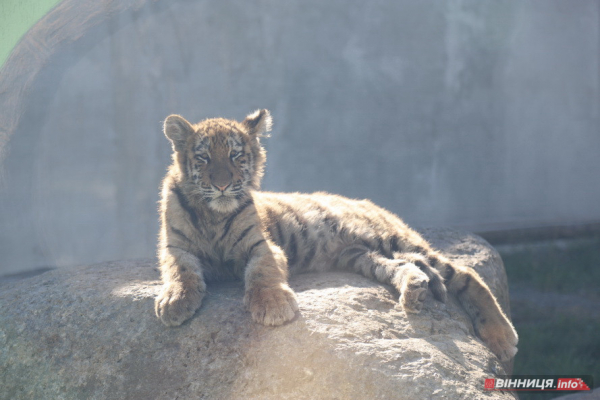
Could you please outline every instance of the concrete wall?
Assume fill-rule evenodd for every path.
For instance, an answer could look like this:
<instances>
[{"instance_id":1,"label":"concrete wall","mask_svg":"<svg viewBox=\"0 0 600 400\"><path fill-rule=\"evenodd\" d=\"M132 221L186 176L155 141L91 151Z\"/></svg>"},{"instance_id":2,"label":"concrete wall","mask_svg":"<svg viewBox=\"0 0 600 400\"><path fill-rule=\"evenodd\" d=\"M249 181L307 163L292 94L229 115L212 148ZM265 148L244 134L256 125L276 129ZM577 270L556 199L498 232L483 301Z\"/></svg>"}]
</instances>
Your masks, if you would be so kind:
<instances>
[{"instance_id":1,"label":"concrete wall","mask_svg":"<svg viewBox=\"0 0 600 400\"><path fill-rule=\"evenodd\" d=\"M114 15L73 43L56 49L28 92L26 106L8 144L2 170L4 179L0 195L0 274L43 266L66 265L153 255L158 226L157 205L159 184L169 160L170 146L160 131L162 119L170 113L179 113L193 121L216 116L240 119L259 106L272 110L275 130L266 143L269 154L264 189L283 191L328 191L371 200L396 212L414 225L459 226L479 229L600 220L600 200L600 3L596 1L435 1L409 0L195 1L147 2L143 7Z\"/></svg>"}]
</instances>

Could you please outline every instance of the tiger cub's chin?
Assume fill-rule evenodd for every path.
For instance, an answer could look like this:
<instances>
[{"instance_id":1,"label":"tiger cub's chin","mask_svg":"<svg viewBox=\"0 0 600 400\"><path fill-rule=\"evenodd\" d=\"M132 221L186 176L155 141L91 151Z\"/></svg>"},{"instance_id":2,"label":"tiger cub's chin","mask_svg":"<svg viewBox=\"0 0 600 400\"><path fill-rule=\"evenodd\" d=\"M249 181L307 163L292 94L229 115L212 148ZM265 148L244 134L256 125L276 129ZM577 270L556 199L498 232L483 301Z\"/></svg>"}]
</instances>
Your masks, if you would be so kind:
<instances>
[{"instance_id":1,"label":"tiger cub's chin","mask_svg":"<svg viewBox=\"0 0 600 400\"><path fill-rule=\"evenodd\" d=\"M211 209L220 213L230 213L234 211L239 207L240 203L236 198L227 196L221 196L209 202L209 206Z\"/></svg>"}]
</instances>

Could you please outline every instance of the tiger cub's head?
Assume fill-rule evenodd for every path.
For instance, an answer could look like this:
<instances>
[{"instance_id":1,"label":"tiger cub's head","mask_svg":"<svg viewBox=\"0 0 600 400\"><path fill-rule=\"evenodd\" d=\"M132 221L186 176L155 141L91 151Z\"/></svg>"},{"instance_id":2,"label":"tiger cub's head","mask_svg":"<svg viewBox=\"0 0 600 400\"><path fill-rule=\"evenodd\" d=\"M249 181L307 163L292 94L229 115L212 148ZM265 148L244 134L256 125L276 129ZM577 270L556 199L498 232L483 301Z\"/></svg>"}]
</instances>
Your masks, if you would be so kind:
<instances>
[{"instance_id":1,"label":"tiger cub's head","mask_svg":"<svg viewBox=\"0 0 600 400\"><path fill-rule=\"evenodd\" d=\"M224 213L233 212L249 195L249 190L259 188L264 169L265 151L259 139L271 130L272 120L268 110L262 109L249 115L241 122L219 118L205 120L197 124L193 125L179 115L171 115L164 121L164 133L172 143L174 164L179 167L181 180L188 194L204 202L213 210Z\"/></svg>"}]
</instances>

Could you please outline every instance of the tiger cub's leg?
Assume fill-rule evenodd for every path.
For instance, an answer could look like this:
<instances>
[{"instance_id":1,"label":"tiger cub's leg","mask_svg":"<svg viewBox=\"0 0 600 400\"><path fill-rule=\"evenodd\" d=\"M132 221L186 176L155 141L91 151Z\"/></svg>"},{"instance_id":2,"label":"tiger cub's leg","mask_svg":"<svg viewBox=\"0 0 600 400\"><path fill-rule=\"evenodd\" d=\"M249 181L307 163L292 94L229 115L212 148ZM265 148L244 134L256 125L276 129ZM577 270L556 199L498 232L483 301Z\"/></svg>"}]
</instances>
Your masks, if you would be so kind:
<instances>
[{"instance_id":1,"label":"tiger cub's leg","mask_svg":"<svg viewBox=\"0 0 600 400\"><path fill-rule=\"evenodd\" d=\"M429 287L437 300L446 301L446 291L439 273L430 267L426 262L423 257L415 254L404 254L402 258L391 259L384 256L363 246L352 246L343 250L340 254L338 265L342 268L348 268L365 276L383 283L393 285L400 294L400 302L406 312L420 313Z\"/></svg>"},{"instance_id":2,"label":"tiger cub's leg","mask_svg":"<svg viewBox=\"0 0 600 400\"><path fill-rule=\"evenodd\" d=\"M161 251L160 258L160 266L163 288L155 301L155 313L166 326L178 326L191 317L200 306L206 291L206 285L203 278L200 260L190 253L180 248L168 246Z\"/></svg>"},{"instance_id":3,"label":"tiger cub's leg","mask_svg":"<svg viewBox=\"0 0 600 400\"><path fill-rule=\"evenodd\" d=\"M298 309L295 294L287 283L288 269L287 260L282 249L271 242L263 240L254 249L246 268L244 280L246 288L244 302L254 321L266 325L280 325L293 319Z\"/></svg>"},{"instance_id":4,"label":"tiger cub's leg","mask_svg":"<svg viewBox=\"0 0 600 400\"><path fill-rule=\"evenodd\" d=\"M473 321L474 328L477 334L502 361L506 361L514 357L517 351L518 336L511 322L506 316L489 288L476 272L469 268L452 265L449 261L439 254L432 254L427 257L433 266L440 272L449 290L455 294Z\"/></svg>"}]
</instances>

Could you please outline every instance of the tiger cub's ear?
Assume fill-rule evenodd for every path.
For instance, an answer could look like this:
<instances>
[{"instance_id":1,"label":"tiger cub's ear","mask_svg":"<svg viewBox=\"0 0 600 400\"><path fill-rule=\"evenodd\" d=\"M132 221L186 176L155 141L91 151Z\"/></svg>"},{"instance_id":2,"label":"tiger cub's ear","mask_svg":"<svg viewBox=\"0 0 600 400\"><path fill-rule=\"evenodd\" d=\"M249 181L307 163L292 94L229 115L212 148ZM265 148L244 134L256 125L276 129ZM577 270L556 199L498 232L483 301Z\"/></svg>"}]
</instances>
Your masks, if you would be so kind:
<instances>
[{"instance_id":1,"label":"tiger cub's ear","mask_svg":"<svg viewBox=\"0 0 600 400\"><path fill-rule=\"evenodd\" d=\"M246 128L248 133L251 137L260 137L267 136L267 133L271 131L272 125L272 118L270 112L265 109L261 109L263 110L258 110L248 115L242 123Z\"/></svg>"},{"instance_id":2,"label":"tiger cub's ear","mask_svg":"<svg viewBox=\"0 0 600 400\"><path fill-rule=\"evenodd\" d=\"M192 126L187 120L182 117L174 114L167 117L164 123L164 133L171 142L173 146L173 150L179 152L184 150L186 141L189 136L194 132L194 128Z\"/></svg>"}]
</instances>

